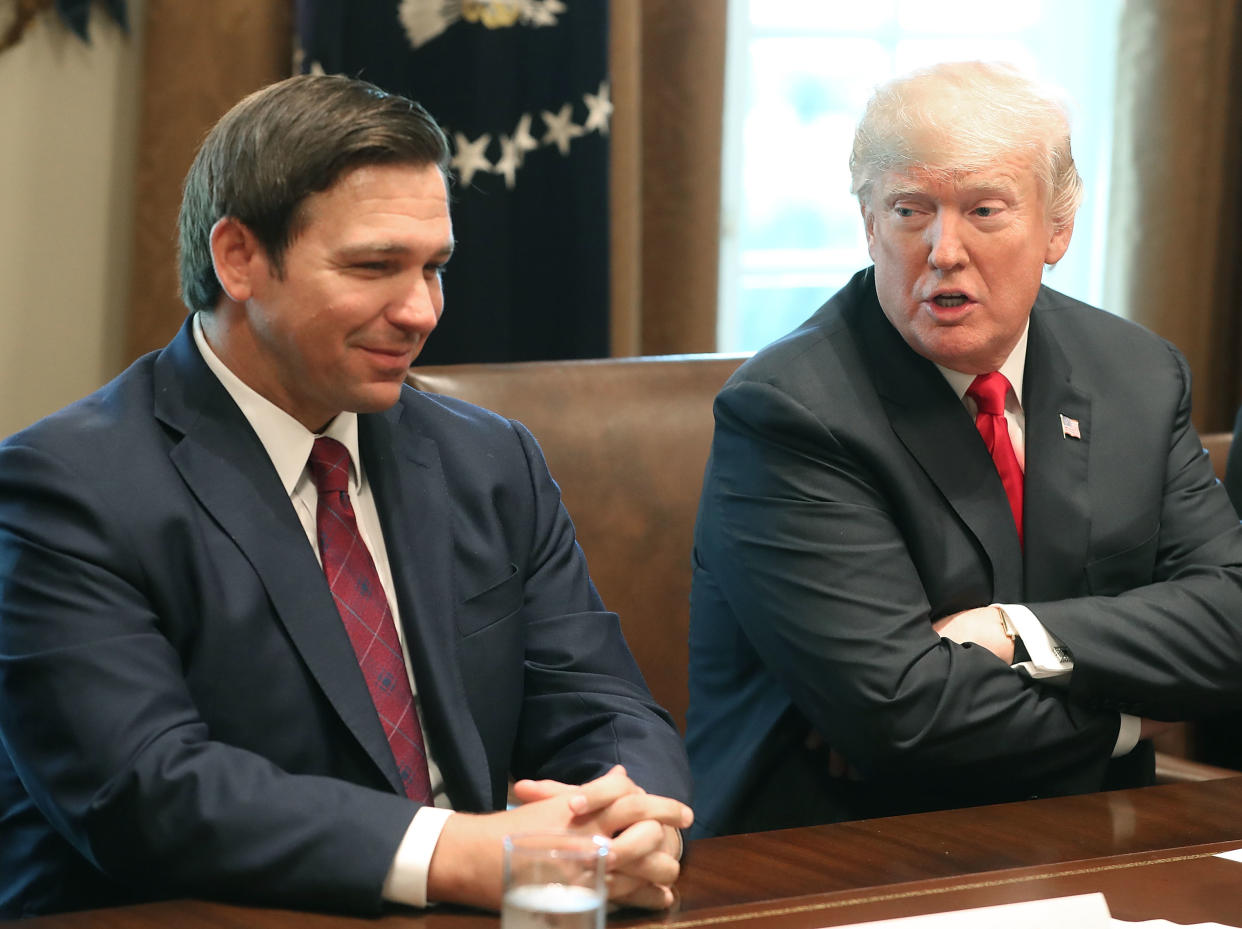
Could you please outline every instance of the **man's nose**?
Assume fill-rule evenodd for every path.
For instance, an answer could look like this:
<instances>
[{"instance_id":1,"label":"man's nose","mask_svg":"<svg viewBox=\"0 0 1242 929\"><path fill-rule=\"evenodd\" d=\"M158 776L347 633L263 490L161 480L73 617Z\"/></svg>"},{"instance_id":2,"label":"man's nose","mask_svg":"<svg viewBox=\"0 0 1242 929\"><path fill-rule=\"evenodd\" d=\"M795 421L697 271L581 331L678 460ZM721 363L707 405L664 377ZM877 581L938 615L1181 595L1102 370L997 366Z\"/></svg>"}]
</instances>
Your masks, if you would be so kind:
<instances>
[{"instance_id":1,"label":"man's nose","mask_svg":"<svg viewBox=\"0 0 1242 929\"><path fill-rule=\"evenodd\" d=\"M390 305L389 318L394 325L407 330L425 333L430 332L437 324L443 305L441 286L438 277L420 276L404 293L401 299L395 301Z\"/></svg>"},{"instance_id":2,"label":"man's nose","mask_svg":"<svg viewBox=\"0 0 1242 929\"><path fill-rule=\"evenodd\" d=\"M929 248L928 263L931 268L942 271L963 265L967 260L967 254L962 238L962 228L963 218L950 211L940 210L934 222L928 228L928 244Z\"/></svg>"}]
</instances>

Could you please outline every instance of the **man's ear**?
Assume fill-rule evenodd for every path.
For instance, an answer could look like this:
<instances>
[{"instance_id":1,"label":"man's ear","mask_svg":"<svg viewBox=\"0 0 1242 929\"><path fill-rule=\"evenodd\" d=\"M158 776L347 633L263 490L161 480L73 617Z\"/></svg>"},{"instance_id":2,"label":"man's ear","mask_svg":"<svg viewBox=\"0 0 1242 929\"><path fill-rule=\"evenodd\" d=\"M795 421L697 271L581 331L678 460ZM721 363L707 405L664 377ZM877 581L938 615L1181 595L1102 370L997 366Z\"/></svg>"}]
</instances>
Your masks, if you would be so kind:
<instances>
[{"instance_id":1,"label":"man's ear","mask_svg":"<svg viewBox=\"0 0 1242 929\"><path fill-rule=\"evenodd\" d=\"M266 272L266 256L254 233L242 222L232 217L224 217L217 221L211 230L210 241L214 271L225 294L234 302L243 303L253 295L255 283L255 275Z\"/></svg>"},{"instance_id":2,"label":"man's ear","mask_svg":"<svg viewBox=\"0 0 1242 929\"><path fill-rule=\"evenodd\" d=\"M1046 250L1044 262L1050 267L1058 263L1067 251L1074 228L1074 220L1072 216L1067 223L1052 232Z\"/></svg>"}]
</instances>

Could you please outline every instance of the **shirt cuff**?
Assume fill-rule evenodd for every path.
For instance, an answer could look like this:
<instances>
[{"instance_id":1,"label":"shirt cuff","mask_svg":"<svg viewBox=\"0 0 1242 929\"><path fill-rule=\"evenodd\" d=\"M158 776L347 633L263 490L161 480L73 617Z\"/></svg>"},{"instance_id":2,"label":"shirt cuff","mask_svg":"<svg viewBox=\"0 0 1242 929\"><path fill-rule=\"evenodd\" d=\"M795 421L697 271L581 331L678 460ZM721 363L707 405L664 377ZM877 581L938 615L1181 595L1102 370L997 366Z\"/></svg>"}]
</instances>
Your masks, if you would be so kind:
<instances>
[{"instance_id":1,"label":"shirt cuff","mask_svg":"<svg viewBox=\"0 0 1242 929\"><path fill-rule=\"evenodd\" d=\"M1136 745L1139 739L1141 728L1141 718L1136 716L1120 714L1120 725L1116 743L1111 756L1115 758L1128 754Z\"/></svg>"},{"instance_id":2,"label":"shirt cuff","mask_svg":"<svg viewBox=\"0 0 1242 929\"><path fill-rule=\"evenodd\" d=\"M452 810L426 805L419 809L412 820L398 848L382 889L382 897L388 901L419 907L427 906L427 881L430 862L445 822L453 814Z\"/></svg>"},{"instance_id":3,"label":"shirt cuff","mask_svg":"<svg viewBox=\"0 0 1242 929\"><path fill-rule=\"evenodd\" d=\"M1069 652L1042 624L1026 606L1018 604L995 604L1007 616L1017 632L1030 657L1030 661L1016 663L1014 667L1023 671L1036 680L1062 679L1066 682L1075 665Z\"/></svg>"}]
</instances>

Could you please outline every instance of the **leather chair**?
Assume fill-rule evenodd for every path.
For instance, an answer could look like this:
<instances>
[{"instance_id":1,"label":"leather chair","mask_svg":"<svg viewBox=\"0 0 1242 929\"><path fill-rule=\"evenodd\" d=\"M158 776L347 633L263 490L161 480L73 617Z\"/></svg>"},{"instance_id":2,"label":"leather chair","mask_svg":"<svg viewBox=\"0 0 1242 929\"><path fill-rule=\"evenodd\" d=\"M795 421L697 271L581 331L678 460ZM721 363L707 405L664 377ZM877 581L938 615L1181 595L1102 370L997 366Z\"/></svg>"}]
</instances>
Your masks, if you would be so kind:
<instances>
[{"instance_id":1,"label":"leather chair","mask_svg":"<svg viewBox=\"0 0 1242 929\"><path fill-rule=\"evenodd\" d=\"M596 360L414 367L406 380L418 389L461 398L524 423L539 441L571 515L594 580L605 603L620 615L626 638L656 700L668 709L683 731L688 699L687 687L690 565L694 520L713 429L713 397L746 355L686 355ZM1157 739L1157 778L1163 782L1208 779L1239 774L1193 761L1193 728L1181 726ZM1218 476L1223 476L1231 435L1224 433L1203 436Z\"/></svg>"},{"instance_id":2,"label":"leather chair","mask_svg":"<svg viewBox=\"0 0 1242 929\"><path fill-rule=\"evenodd\" d=\"M407 380L418 389L458 397L523 422L539 441L572 519L592 577L606 605L620 615L626 638L656 700L669 710L683 732L687 701L690 558L697 505L713 429L712 404L715 395L746 355L693 355L574 361L413 367Z\"/></svg>"}]
</instances>

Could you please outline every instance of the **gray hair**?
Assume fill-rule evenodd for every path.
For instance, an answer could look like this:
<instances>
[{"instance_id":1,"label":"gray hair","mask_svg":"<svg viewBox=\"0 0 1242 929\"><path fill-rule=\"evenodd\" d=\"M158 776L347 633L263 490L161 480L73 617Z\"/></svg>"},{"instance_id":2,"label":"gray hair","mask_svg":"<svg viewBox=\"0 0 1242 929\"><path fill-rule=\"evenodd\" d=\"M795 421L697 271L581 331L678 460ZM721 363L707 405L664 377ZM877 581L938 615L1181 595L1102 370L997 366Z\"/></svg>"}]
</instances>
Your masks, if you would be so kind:
<instances>
[{"instance_id":1,"label":"gray hair","mask_svg":"<svg viewBox=\"0 0 1242 929\"><path fill-rule=\"evenodd\" d=\"M1057 230L1071 224L1084 192L1071 152L1068 113L1058 98L1049 90L1008 65L975 61L940 64L896 79L876 89L858 125L850 158L852 191L864 206L869 204L877 180L888 171L916 167L947 175L979 171L1006 155L1027 154L1045 194L1049 219Z\"/></svg>"},{"instance_id":2,"label":"gray hair","mask_svg":"<svg viewBox=\"0 0 1242 929\"><path fill-rule=\"evenodd\" d=\"M246 97L221 118L206 137L186 177L179 219L180 288L183 301L191 311L213 309L222 292L214 271L210 242L211 228L223 217L234 217L252 230L278 274L282 274L282 256L304 226L304 202L313 194L327 190L349 171L365 165L384 164L434 165L446 173L451 152L442 130L419 104L365 82L341 76L301 75L270 85Z\"/></svg>"}]
</instances>

